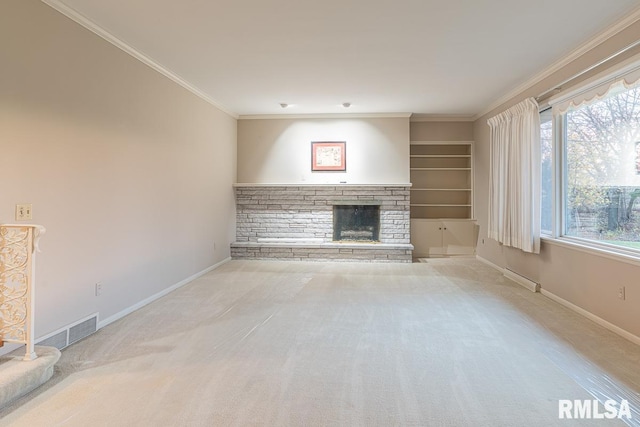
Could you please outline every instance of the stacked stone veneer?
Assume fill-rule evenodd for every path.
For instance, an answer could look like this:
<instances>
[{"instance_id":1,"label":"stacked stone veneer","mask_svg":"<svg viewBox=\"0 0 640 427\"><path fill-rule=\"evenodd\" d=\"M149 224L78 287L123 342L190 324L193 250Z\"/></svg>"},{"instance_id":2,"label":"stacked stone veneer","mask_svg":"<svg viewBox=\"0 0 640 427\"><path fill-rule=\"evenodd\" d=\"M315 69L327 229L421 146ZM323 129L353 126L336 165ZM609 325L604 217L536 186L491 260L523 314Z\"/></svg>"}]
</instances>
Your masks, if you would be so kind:
<instances>
[{"instance_id":1,"label":"stacked stone veneer","mask_svg":"<svg viewBox=\"0 0 640 427\"><path fill-rule=\"evenodd\" d=\"M235 188L237 215L236 241L231 246L232 258L304 260L329 260L395 262L411 262L413 247L410 243L410 213L409 209L410 187L406 185L366 186L344 185L259 185L237 184ZM380 206L380 243L333 242L333 206L338 203L345 204L372 204Z\"/></svg>"}]
</instances>

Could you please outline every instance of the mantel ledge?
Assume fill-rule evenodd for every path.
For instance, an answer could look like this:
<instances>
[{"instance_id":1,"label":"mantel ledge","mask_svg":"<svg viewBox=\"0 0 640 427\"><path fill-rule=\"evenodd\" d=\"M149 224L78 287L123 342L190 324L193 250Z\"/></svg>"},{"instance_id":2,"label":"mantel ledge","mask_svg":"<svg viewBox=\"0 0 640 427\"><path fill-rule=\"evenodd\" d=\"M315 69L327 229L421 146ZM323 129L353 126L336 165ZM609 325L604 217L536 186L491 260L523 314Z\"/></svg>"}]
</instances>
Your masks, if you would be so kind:
<instances>
[{"instance_id":1,"label":"mantel ledge","mask_svg":"<svg viewBox=\"0 0 640 427\"><path fill-rule=\"evenodd\" d=\"M411 187L412 183L381 183L369 184L347 183L234 183L232 187L237 188L264 187L399 187L397 188Z\"/></svg>"}]
</instances>

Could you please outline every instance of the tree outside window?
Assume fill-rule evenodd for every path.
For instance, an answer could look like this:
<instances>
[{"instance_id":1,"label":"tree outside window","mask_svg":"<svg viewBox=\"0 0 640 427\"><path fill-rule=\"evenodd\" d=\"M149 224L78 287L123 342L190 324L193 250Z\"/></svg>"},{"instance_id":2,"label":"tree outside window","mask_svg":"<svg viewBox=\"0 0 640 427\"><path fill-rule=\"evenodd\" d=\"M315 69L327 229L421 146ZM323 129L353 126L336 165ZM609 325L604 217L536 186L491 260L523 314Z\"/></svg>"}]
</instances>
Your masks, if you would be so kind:
<instances>
[{"instance_id":1,"label":"tree outside window","mask_svg":"<svg viewBox=\"0 0 640 427\"><path fill-rule=\"evenodd\" d=\"M640 100L640 88L626 89L620 85L607 97L572 110L566 114L566 180L565 191L566 235L596 240L628 247L640 248Z\"/></svg>"}]
</instances>

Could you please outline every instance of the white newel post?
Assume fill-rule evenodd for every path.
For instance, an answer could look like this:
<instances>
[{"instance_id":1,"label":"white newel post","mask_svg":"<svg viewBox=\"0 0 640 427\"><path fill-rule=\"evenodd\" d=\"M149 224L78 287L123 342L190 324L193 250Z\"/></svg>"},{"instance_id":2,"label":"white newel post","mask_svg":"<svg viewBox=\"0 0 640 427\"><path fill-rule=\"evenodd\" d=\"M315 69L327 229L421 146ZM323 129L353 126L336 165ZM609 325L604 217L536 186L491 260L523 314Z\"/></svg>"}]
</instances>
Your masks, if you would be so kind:
<instances>
[{"instance_id":1,"label":"white newel post","mask_svg":"<svg viewBox=\"0 0 640 427\"><path fill-rule=\"evenodd\" d=\"M35 254L40 251L38 245L39 238L46 232L45 228L39 225L17 224L0 225L0 340L4 342L20 343L26 345L26 352L24 360L34 360L37 356L34 348L35 282Z\"/></svg>"}]
</instances>

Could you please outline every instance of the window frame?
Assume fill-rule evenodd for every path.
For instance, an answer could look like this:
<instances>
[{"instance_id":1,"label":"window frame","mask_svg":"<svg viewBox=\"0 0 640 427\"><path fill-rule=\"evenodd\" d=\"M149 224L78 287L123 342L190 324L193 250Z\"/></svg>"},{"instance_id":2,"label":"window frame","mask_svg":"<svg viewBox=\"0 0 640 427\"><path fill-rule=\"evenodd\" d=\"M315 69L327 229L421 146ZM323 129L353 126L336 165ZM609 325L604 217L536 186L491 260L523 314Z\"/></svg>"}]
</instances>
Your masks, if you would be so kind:
<instances>
[{"instance_id":1,"label":"window frame","mask_svg":"<svg viewBox=\"0 0 640 427\"><path fill-rule=\"evenodd\" d=\"M636 249L574 236L567 236L566 231L568 223L566 201L567 163L567 111L560 113L553 111L552 116L552 216L551 222L552 226L551 234L541 234L541 241L555 245L574 248L580 251L607 257L640 266L640 249ZM596 85L584 85L582 91L592 90ZM541 113L546 110L546 106L540 109ZM640 87L640 82L637 82L636 87ZM542 178L539 184L542 185Z\"/></svg>"}]
</instances>

